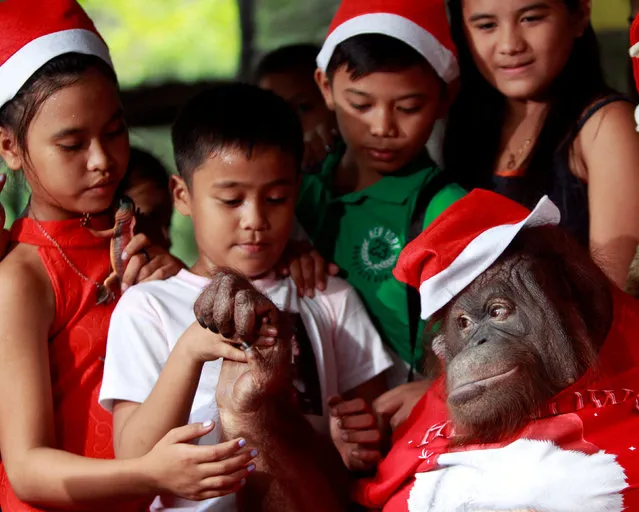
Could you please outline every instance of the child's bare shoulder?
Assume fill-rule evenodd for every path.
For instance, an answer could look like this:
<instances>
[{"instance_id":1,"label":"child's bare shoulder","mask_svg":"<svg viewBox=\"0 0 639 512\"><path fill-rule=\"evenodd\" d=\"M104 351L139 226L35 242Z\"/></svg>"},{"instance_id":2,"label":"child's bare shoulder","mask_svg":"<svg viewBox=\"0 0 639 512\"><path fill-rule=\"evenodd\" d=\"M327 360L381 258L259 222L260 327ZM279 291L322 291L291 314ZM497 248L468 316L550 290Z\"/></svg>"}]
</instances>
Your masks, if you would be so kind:
<instances>
[{"instance_id":1,"label":"child's bare shoulder","mask_svg":"<svg viewBox=\"0 0 639 512\"><path fill-rule=\"evenodd\" d=\"M37 247L26 244L17 244L11 248L4 258L0 262L0 297L19 299L26 296L32 304L45 305L50 304L53 297L53 291L45 268L38 254Z\"/></svg>"}]
</instances>

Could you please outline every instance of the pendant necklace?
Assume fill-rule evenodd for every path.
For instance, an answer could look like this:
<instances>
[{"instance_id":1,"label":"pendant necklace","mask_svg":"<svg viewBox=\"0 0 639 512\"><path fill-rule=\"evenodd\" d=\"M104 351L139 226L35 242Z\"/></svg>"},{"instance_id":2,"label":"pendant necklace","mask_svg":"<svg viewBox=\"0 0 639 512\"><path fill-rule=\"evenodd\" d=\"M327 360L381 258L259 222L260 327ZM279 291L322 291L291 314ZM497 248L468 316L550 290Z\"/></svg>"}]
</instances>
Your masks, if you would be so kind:
<instances>
[{"instance_id":1,"label":"pendant necklace","mask_svg":"<svg viewBox=\"0 0 639 512\"><path fill-rule=\"evenodd\" d=\"M96 305L108 304L114 300L115 298L114 294L103 284L96 281L83 274L70 260L60 245L45 229L32 212L32 217L36 225L45 237L53 244L69 267L82 279L96 287ZM88 226L90 219L90 214L84 213L81 220L81 225L84 227Z\"/></svg>"},{"instance_id":2,"label":"pendant necklace","mask_svg":"<svg viewBox=\"0 0 639 512\"><path fill-rule=\"evenodd\" d=\"M529 148L533 141L533 138L528 138L524 140L524 141L521 147L515 152L511 152L508 160L506 166L507 170L515 170L517 166L520 162L521 157L523 156L525 151Z\"/></svg>"}]
</instances>

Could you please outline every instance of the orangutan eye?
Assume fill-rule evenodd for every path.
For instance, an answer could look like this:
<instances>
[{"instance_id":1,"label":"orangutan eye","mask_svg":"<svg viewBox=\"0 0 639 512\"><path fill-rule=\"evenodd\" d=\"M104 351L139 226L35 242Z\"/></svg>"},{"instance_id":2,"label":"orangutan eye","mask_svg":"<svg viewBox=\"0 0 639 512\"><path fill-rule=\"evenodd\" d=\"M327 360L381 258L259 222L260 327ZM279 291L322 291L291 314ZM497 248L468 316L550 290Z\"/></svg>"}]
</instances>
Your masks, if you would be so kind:
<instances>
[{"instance_id":1,"label":"orangutan eye","mask_svg":"<svg viewBox=\"0 0 639 512\"><path fill-rule=\"evenodd\" d=\"M511 311L508 307L503 304L494 304L489 307L489 316L494 319L499 320L504 320L510 315Z\"/></svg>"}]
</instances>

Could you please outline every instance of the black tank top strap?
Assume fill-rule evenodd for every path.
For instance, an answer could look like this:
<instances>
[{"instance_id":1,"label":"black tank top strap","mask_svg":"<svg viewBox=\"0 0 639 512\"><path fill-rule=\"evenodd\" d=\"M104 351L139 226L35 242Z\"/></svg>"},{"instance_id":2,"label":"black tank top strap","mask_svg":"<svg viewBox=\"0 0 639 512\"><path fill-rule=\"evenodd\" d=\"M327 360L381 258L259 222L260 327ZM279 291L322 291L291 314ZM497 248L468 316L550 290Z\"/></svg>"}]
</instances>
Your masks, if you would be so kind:
<instances>
[{"instance_id":1,"label":"black tank top strap","mask_svg":"<svg viewBox=\"0 0 639 512\"><path fill-rule=\"evenodd\" d=\"M589 244L589 229L588 184L573 174L570 168L570 150L573 142L582 128L595 113L608 104L619 101L631 101L627 96L620 94L612 94L598 100L585 111L577 123L574 129L555 154L553 182L548 194L561 211L561 225L574 235L587 248Z\"/></svg>"},{"instance_id":2,"label":"black tank top strap","mask_svg":"<svg viewBox=\"0 0 639 512\"><path fill-rule=\"evenodd\" d=\"M616 93L602 98L588 108L581 117L578 122L573 137L580 131L587 122L597 111L611 103L619 101L624 101L632 103L632 101L628 96L621 94Z\"/></svg>"}]
</instances>

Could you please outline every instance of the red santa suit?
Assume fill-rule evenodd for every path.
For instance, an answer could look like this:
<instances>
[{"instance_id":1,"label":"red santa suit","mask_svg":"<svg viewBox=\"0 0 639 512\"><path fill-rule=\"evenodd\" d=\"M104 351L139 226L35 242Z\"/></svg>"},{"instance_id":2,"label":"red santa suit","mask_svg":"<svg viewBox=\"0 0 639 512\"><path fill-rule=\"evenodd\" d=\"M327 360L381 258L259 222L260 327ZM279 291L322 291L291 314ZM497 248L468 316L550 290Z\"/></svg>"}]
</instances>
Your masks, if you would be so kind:
<instances>
[{"instance_id":1,"label":"red santa suit","mask_svg":"<svg viewBox=\"0 0 639 512\"><path fill-rule=\"evenodd\" d=\"M380 464L375 477L360 482L355 491L356 500L363 505L386 512L448 512L460 510L512 510L525 509L574 512L639 510L639 384L639 301L613 287L614 313L611 329L599 353L598 364L573 385L555 396L517 436L499 444L458 446L453 443L454 427L447 414L445 377L438 378L419 402L406 422L394 432L391 452ZM510 207L501 196L483 191L475 191L449 208L448 219L443 221L453 232L454 217L460 213L459 221L472 212L471 204L479 199L500 217L500 209ZM419 263L419 273L429 275L423 261L433 254L424 254L425 240L442 235L441 227L433 234L426 231L398 264L398 279L413 280L403 271ZM446 292L454 296L486 269L499 254L478 251L475 244L470 272L467 264L461 272L468 275ZM544 199L546 214L535 219L535 212L518 224L507 221L509 233L499 232L500 244L505 247L519 230L531 225L555 222L552 206ZM429 302L437 301L438 289L429 291L421 282L423 312L429 315L442 305L426 307ZM436 261L438 270L452 268L455 276L459 278L459 252L454 251L450 261ZM481 225L494 225L494 218L487 223L485 218L471 221ZM467 240L461 242L460 247L467 248ZM481 231L490 238L489 228ZM415 249L421 247L422 253L415 255ZM477 241L476 233L469 238Z\"/></svg>"}]
</instances>

